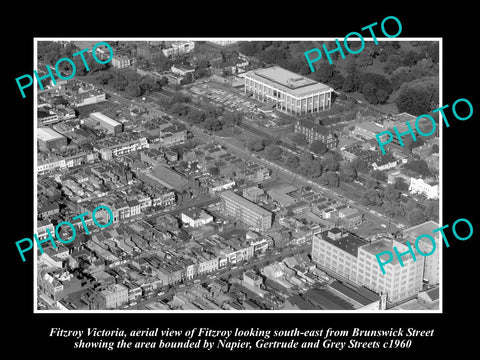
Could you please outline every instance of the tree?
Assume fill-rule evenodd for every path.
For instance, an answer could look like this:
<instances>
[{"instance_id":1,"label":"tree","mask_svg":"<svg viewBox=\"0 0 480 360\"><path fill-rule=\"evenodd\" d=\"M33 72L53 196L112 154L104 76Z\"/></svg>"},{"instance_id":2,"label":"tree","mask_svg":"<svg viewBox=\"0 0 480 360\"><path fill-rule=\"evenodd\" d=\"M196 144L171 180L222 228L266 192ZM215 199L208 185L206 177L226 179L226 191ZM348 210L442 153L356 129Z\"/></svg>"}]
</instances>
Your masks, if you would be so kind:
<instances>
[{"instance_id":1,"label":"tree","mask_svg":"<svg viewBox=\"0 0 480 360\"><path fill-rule=\"evenodd\" d=\"M399 67L403 65L404 64L404 60L401 56L396 54L391 54L393 55L388 56L385 64L384 69L388 74L390 74Z\"/></svg>"},{"instance_id":2,"label":"tree","mask_svg":"<svg viewBox=\"0 0 480 360\"><path fill-rule=\"evenodd\" d=\"M353 166L350 162L348 162L343 166L341 167L340 172L340 180L346 182L351 182L356 179L357 175L357 173Z\"/></svg>"},{"instance_id":3,"label":"tree","mask_svg":"<svg viewBox=\"0 0 480 360\"><path fill-rule=\"evenodd\" d=\"M407 192L409 188L409 186L405 181L403 178L399 177L395 179L394 184L395 189L396 189L403 193Z\"/></svg>"},{"instance_id":4,"label":"tree","mask_svg":"<svg viewBox=\"0 0 480 360\"><path fill-rule=\"evenodd\" d=\"M225 112L224 117L224 121L226 126L237 126L241 125L243 116L243 114L241 113L236 112L236 113L229 112Z\"/></svg>"},{"instance_id":5,"label":"tree","mask_svg":"<svg viewBox=\"0 0 480 360\"><path fill-rule=\"evenodd\" d=\"M429 103L426 94L419 91L415 89L408 89L400 94L396 101L399 111L406 112L410 113L414 115L419 115L428 113L429 109Z\"/></svg>"},{"instance_id":6,"label":"tree","mask_svg":"<svg viewBox=\"0 0 480 360\"><path fill-rule=\"evenodd\" d=\"M263 139L259 138L255 138L257 139L253 139L248 142L247 143L247 149L251 151L258 152L264 150L265 146Z\"/></svg>"},{"instance_id":7,"label":"tree","mask_svg":"<svg viewBox=\"0 0 480 360\"><path fill-rule=\"evenodd\" d=\"M429 200L426 202L425 209L425 214L429 220L438 220L439 214L439 204L438 200Z\"/></svg>"},{"instance_id":8,"label":"tree","mask_svg":"<svg viewBox=\"0 0 480 360\"><path fill-rule=\"evenodd\" d=\"M170 105L170 110L174 115L181 116L187 115L189 112L190 108L184 104L178 103L174 103L171 107Z\"/></svg>"},{"instance_id":9,"label":"tree","mask_svg":"<svg viewBox=\"0 0 480 360\"><path fill-rule=\"evenodd\" d=\"M387 176L384 171L379 170L375 170L371 172L371 177L376 179L377 180L381 181L385 181L387 180Z\"/></svg>"},{"instance_id":10,"label":"tree","mask_svg":"<svg viewBox=\"0 0 480 360\"><path fill-rule=\"evenodd\" d=\"M281 159L282 155L282 150L278 145L272 144L268 146L266 146L264 151L265 155L268 160L277 160Z\"/></svg>"},{"instance_id":11,"label":"tree","mask_svg":"<svg viewBox=\"0 0 480 360\"><path fill-rule=\"evenodd\" d=\"M223 126L223 122L220 120L216 118L212 117L207 117L204 123L205 128L208 130L214 131L218 131L222 130Z\"/></svg>"},{"instance_id":12,"label":"tree","mask_svg":"<svg viewBox=\"0 0 480 360\"><path fill-rule=\"evenodd\" d=\"M437 144L433 144L431 150L431 154L438 153L439 153L439 146Z\"/></svg>"},{"instance_id":13,"label":"tree","mask_svg":"<svg viewBox=\"0 0 480 360\"><path fill-rule=\"evenodd\" d=\"M378 181L374 179L370 178L368 178L366 182L366 185L367 189L376 189L374 188L378 187Z\"/></svg>"},{"instance_id":14,"label":"tree","mask_svg":"<svg viewBox=\"0 0 480 360\"><path fill-rule=\"evenodd\" d=\"M362 203L366 206L372 205L376 205L379 206L383 204L383 200L379 192L373 189L371 189L366 191L363 195L362 199Z\"/></svg>"},{"instance_id":15,"label":"tree","mask_svg":"<svg viewBox=\"0 0 480 360\"><path fill-rule=\"evenodd\" d=\"M414 209L408 213L407 219L411 227L412 226L418 225L428 220L424 212L419 209L415 208L417 209Z\"/></svg>"},{"instance_id":16,"label":"tree","mask_svg":"<svg viewBox=\"0 0 480 360\"><path fill-rule=\"evenodd\" d=\"M200 111L195 109L191 109L188 113L187 118L187 120L195 124L197 124L201 123L205 121L206 115L203 111Z\"/></svg>"},{"instance_id":17,"label":"tree","mask_svg":"<svg viewBox=\"0 0 480 360\"><path fill-rule=\"evenodd\" d=\"M285 162L285 166L289 168L294 170L298 168L300 164L298 157L292 154L289 154L286 159Z\"/></svg>"},{"instance_id":18,"label":"tree","mask_svg":"<svg viewBox=\"0 0 480 360\"><path fill-rule=\"evenodd\" d=\"M145 93L155 92L156 91L160 91L162 87L161 86L160 81L148 76L146 76L141 79L139 86L143 89Z\"/></svg>"},{"instance_id":19,"label":"tree","mask_svg":"<svg viewBox=\"0 0 480 360\"><path fill-rule=\"evenodd\" d=\"M332 153L328 153L330 154L325 155L321 163L324 169L330 171L337 171L339 167L339 163Z\"/></svg>"},{"instance_id":20,"label":"tree","mask_svg":"<svg viewBox=\"0 0 480 360\"><path fill-rule=\"evenodd\" d=\"M368 163L364 160L360 158L354 158L351 163L354 170L358 172L366 172L368 169Z\"/></svg>"},{"instance_id":21,"label":"tree","mask_svg":"<svg viewBox=\"0 0 480 360\"><path fill-rule=\"evenodd\" d=\"M327 174L326 172L324 173L318 178L318 183L319 181L320 185L324 186L328 186L329 182L329 179Z\"/></svg>"},{"instance_id":22,"label":"tree","mask_svg":"<svg viewBox=\"0 0 480 360\"><path fill-rule=\"evenodd\" d=\"M131 83L126 87L125 92L126 90L126 95L130 97L136 97L141 96L144 92L140 86L138 84L134 83Z\"/></svg>"},{"instance_id":23,"label":"tree","mask_svg":"<svg viewBox=\"0 0 480 360\"><path fill-rule=\"evenodd\" d=\"M291 140L299 146L303 147L304 146L307 144L307 140L304 134L300 133L293 133L290 138L291 138Z\"/></svg>"},{"instance_id":24,"label":"tree","mask_svg":"<svg viewBox=\"0 0 480 360\"><path fill-rule=\"evenodd\" d=\"M184 85L192 83L193 80L192 73L188 73L184 76L185 77L181 79L180 82L181 85Z\"/></svg>"},{"instance_id":25,"label":"tree","mask_svg":"<svg viewBox=\"0 0 480 360\"><path fill-rule=\"evenodd\" d=\"M100 84L104 85L108 84L111 79L112 79L113 75L109 72L102 72L96 75L96 79L100 82Z\"/></svg>"},{"instance_id":26,"label":"tree","mask_svg":"<svg viewBox=\"0 0 480 360\"><path fill-rule=\"evenodd\" d=\"M417 207L417 202L415 200L409 199L406 204L405 206L406 210L410 212L411 211Z\"/></svg>"},{"instance_id":27,"label":"tree","mask_svg":"<svg viewBox=\"0 0 480 360\"><path fill-rule=\"evenodd\" d=\"M333 187L335 188L339 186L339 178L337 174L334 172L330 171L328 172L327 173L328 181L328 185L329 187Z\"/></svg>"},{"instance_id":28,"label":"tree","mask_svg":"<svg viewBox=\"0 0 480 360\"><path fill-rule=\"evenodd\" d=\"M315 153L321 156L322 155L323 155L327 152L328 148L327 147L321 140L314 140L310 145L310 150Z\"/></svg>"},{"instance_id":29,"label":"tree","mask_svg":"<svg viewBox=\"0 0 480 360\"><path fill-rule=\"evenodd\" d=\"M309 176L313 178L317 178L320 176L321 176L323 169L321 164L319 160L317 159L313 159L308 169L307 174Z\"/></svg>"},{"instance_id":30,"label":"tree","mask_svg":"<svg viewBox=\"0 0 480 360\"><path fill-rule=\"evenodd\" d=\"M394 185L390 184L388 184L385 189L384 192L384 198L389 201L394 202L398 201L400 198L400 191L396 189Z\"/></svg>"},{"instance_id":31,"label":"tree","mask_svg":"<svg viewBox=\"0 0 480 360\"><path fill-rule=\"evenodd\" d=\"M410 160L404 165L405 169L410 170L420 175L427 177L432 175L430 169L429 171L428 165L425 160Z\"/></svg>"}]
</instances>

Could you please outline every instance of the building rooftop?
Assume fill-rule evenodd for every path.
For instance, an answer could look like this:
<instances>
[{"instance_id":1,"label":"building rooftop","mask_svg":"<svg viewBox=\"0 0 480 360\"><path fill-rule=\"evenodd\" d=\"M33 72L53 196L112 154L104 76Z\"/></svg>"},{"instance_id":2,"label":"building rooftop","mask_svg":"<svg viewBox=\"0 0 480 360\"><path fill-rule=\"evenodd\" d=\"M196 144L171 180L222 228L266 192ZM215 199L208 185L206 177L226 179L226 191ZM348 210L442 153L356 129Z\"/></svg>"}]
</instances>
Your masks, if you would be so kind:
<instances>
[{"instance_id":1,"label":"building rooftop","mask_svg":"<svg viewBox=\"0 0 480 360\"><path fill-rule=\"evenodd\" d=\"M336 240L329 237L328 235L328 231L323 233L321 238L340 249L356 257L358 256L358 248L366 244L366 241L350 233L345 234L344 236ZM335 229L331 229L331 231Z\"/></svg>"},{"instance_id":2,"label":"building rooftop","mask_svg":"<svg viewBox=\"0 0 480 360\"><path fill-rule=\"evenodd\" d=\"M365 306L370 304L375 301L379 301L379 296L371 291L362 287L363 291L358 291L361 289L355 289L342 283L336 280L329 286L332 288L340 292L346 296ZM365 290L372 294L366 295Z\"/></svg>"},{"instance_id":3,"label":"building rooftop","mask_svg":"<svg viewBox=\"0 0 480 360\"><path fill-rule=\"evenodd\" d=\"M232 191L226 191L221 194L222 197L235 202L239 204L244 207L248 208L253 211L263 216L267 216L271 215L271 212L246 199Z\"/></svg>"},{"instance_id":4,"label":"building rooftop","mask_svg":"<svg viewBox=\"0 0 480 360\"><path fill-rule=\"evenodd\" d=\"M44 142L58 139L62 139L66 137L50 128L46 127L40 127L42 128L37 128L37 138Z\"/></svg>"},{"instance_id":5,"label":"building rooftop","mask_svg":"<svg viewBox=\"0 0 480 360\"><path fill-rule=\"evenodd\" d=\"M118 122L103 114L99 112L93 112L95 113L91 113L90 116L91 117L95 120L99 120L112 126L117 126L122 124Z\"/></svg>"},{"instance_id":6,"label":"building rooftop","mask_svg":"<svg viewBox=\"0 0 480 360\"><path fill-rule=\"evenodd\" d=\"M393 247L394 247L393 241L385 238L380 240L364 246L361 248L374 256L375 256L380 253L385 251L389 251L390 253L395 254ZM398 258L394 255L393 258L390 264L394 265L399 264ZM389 258L388 254L383 254L380 258L385 261L389 260ZM401 251L400 249L397 250Z\"/></svg>"},{"instance_id":7,"label":"building rooftop","mask_svg":"<svg viewBox=\"0 0 480 360\"><path fill-rule=\"evenodd\" d=\"M438 223L431 220L428 221L423 223L406 229L403 232L404 238L411 239L414 241L421 235L425 234L434 235L438 235L440 233L438 232L435 234L433 232L433 230L440 228Z\"/></svg>"},{"instance_id":8,"label":"building rooftop","mask_svg":"<svg viewBox=\"0 0 480 360\"><path fill-rule=\"evenodd\" d=\"M326 127L315 123L309 120L305 119L301 119L297 121L299 125L306 128L311 129L325 136L327 136L330 132Z\"/></svg>"},{"instance_id":9,"label":"building rooftop","mask_svg":"<svg viewBox=\"0 0 480 360\"><path fill-rule=\"evenodd\" d=\"M375 133L375 134L386 130L384 127L377 124L373 122L362 122L364 123L355 124L355 126L366 130L371 132Z\"/></svg>"},{"instance_id":10,"label":"building rooftop","mask_svg":"<svg viewBox=\"0 0 480 360\"><path fill-rule=\"evenodd\" d=\"M328 86L282 68L278 66L274 66L269 68L253 70L243 75L266 83L270 86L278 89L297 97L307 95L313 93L329 92L334 90Z\"/></svg>"}]
</instances>

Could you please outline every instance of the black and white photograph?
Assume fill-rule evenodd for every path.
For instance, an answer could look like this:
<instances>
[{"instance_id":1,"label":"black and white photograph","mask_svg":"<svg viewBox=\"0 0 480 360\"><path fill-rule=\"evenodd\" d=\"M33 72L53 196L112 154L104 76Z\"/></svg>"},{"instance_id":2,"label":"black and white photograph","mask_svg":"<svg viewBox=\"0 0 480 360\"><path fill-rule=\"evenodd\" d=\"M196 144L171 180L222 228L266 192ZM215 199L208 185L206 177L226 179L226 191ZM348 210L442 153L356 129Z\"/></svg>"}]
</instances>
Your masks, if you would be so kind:
<instances>
[{"instance_id":1,"label":"black and white photograph","mask_svg":"<svg viewBox=\"0 0 480 360\"><path fill-rule=\"evenodd\" d=\"M37 283L37 310L260 311L434 311L440 309L440 254L439 209L441 148L438 117L440 82L439 75L441 42L437 39L400 41L381 38L375 41L352 41L346 50L332 52L332 65L326 61L309 64L308 50L334 49L335 41L309 40L170 40L154 39L93 41L36 39L38 79L37 100ZM415 121L418 116L431 113L422 121Z\"/></svg>"},{"instance_id":2,"label":"black and white photograph","mask_svg":"<svg viewBox=\"0 0 480 360\"><path fill-rule=\"evenodd\" d=\"M386 357L394 353L412 357L440 355L451 349L469 353L475 349L475 331L467 324L474 319L475 275L478 252L477 169L478 103L474 8L458 3L433 7L416 4L303 4L295 14L287 4L276 3L267 13L235 2L216 9L213 4L78 4L75 9L50 3L30 23L26 15L35 10L5 11L17 22L14 29L5 29L4 64L4 187L6 191L5 252L5 351L35 349L35 357L60 356L103 358L130 356L233 356L257 358L284 356Z\"/></svg>"}]
</instances>

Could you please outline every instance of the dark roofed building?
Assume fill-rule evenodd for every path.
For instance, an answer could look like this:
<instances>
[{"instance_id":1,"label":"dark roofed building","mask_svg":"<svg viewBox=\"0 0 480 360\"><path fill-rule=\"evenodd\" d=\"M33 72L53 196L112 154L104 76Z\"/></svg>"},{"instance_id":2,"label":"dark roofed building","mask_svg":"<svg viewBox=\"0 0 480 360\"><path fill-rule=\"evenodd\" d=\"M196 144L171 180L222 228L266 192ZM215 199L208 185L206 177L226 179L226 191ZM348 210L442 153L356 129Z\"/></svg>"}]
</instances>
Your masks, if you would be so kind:
<instances>
[{"instance_id":1,"label":"dark roofed building","mask_svg":"<svg viewBox=\"0 0 480 360\"><path fill-rule=\"evenodd\" d=\"M321 140L329 149L336 148L338 145L339 141L336 135L331 131L327 128L321 125L315 123L309 120L301 119L297 121L294 129L295 133L299 133L304 134L309 144L315 140Z\"/></svg>"}]
</instances>

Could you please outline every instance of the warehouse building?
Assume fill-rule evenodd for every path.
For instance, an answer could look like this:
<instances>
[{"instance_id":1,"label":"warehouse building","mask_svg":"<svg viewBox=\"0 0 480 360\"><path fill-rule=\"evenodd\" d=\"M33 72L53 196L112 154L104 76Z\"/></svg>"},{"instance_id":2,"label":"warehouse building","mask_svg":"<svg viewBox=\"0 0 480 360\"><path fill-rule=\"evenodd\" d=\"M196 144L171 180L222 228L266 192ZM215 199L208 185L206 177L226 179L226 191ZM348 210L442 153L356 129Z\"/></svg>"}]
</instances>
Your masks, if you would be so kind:
<instances>
[{"instance_id":1,"label":"warehouse building","mask_svg":"<svg viewBox=\"0 0 480 360\"><path fill-rule=\"evenodd\" d=\"M42 127L37 129L37 137L39 146L43 148L48 149L59 148L67 145L67 138L61 134L50 128L46 127Z\"/></svg>"},{"instance_id":2,"label":"warehouse building","mask_svg":"<svg viewBox=\"0 0 480 360\"><path fill-rule=\"evenodd\" d=\"M245 89L244 87L245 94L251 93L256 99L267 103L279 110L287 113L298 114L303 114L317 112L330 108L331 104L331 95L333 91L331 87L294 73L282 68L278 66L273 67L253 70L243 74Z\"/></svg>"},{"instance_id":3,"label":"warehouse building","mask_svg":"<svg viewBox=\"0 0 480 360\"><path fill-rule=\"evenodd\" d=\"M272 225L272 213L265 209L235 193L232 191L226 191L221 194L222 205L227 214L234 217L242 222L259 230L268 230Z\"/></svg>"},{"instance_id":4,"label":"warehouse building","mask_svg":"<svg viewBox=\"0 0 480 360\"><path fill-rule=\"evenodd\" d=\"M424 257L417 256L415 262L409 254L402 257L402 263L395 257L391 262L385 265L385 275L381 270L376 255L386 251L394 253L393 246L397 247L401 254L409 249L403 244L394 240L382 239L370 244L361 238L337 228L333 228L313 237L312 246L312 261L340 276L344 279L365 287L379 294L385 293L389 302L395 303L416 295L421 291L423 282ZM381 261L385 261L383 254Z\"/></svg>"},{"instance_id":5,"label":"warehouse building","mask_svg":"<svg viewBox=\"0 0 480 360\"><path fill-rule=\"evenodd\" d=\"M105 129L109 132L113 134L117 134L118 133L123 132L123 124L118 122L103 114L99 112L95 112L90 114L90 119L97 122L101 127Z\"/></svg>"}]
</instances>

